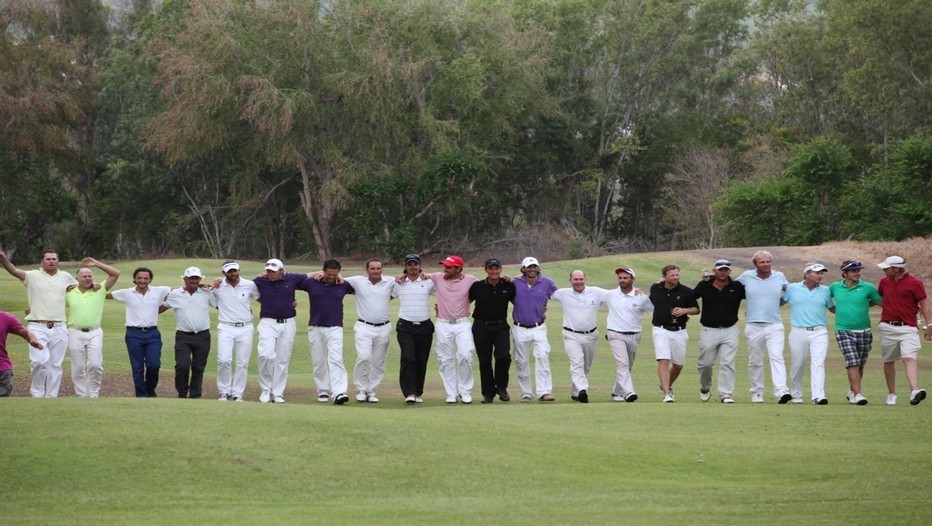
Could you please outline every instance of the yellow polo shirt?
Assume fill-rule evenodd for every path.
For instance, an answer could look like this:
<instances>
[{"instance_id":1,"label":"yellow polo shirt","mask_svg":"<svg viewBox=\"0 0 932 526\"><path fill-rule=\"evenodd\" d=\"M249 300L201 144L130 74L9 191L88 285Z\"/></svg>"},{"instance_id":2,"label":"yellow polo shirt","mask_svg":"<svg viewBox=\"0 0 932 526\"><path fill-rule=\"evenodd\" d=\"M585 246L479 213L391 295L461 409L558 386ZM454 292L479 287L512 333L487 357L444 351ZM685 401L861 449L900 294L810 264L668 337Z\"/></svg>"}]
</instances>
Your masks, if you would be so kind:
<instances>
[{"instance_id":1,"label":"yellow polo shirt","mask_svg":"<svg viewBox=\"0 0 932 526\"><path fill-rule=\"evenodd\" d=\"M80 328L97 328L101 323L107 291L102 287L97 291L90 289L83 293L76 287L66 294L67 312L67 323L69 327Z\"/></svg>"},{"instance_id":2,"label":"yellow polo shirt","mask_svg":"<svg viewBox=\"0 0 932 526\"><path fill-rule=\"evenodd\" d=\"M65 298L68 286L79 284L72 276L66 272L58 270L55 275L51 276L41 269L25 271L24 285L26 288L28 301L30 309L30 314L26 316L27 321L49 321L62 322L66 321Z\"/></svg>"}]
</instances>

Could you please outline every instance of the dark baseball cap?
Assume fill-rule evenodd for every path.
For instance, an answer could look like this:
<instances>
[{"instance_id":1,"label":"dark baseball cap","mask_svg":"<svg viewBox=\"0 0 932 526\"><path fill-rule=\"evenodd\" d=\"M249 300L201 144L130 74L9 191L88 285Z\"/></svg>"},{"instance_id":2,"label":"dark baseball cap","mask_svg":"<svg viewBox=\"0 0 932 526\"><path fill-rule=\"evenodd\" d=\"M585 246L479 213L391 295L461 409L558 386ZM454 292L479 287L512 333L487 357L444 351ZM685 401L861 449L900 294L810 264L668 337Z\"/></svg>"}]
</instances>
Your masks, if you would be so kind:
<instances>
[{"instance_id":1,"label":"dark baseball cap","mask_svg":"<svg viewBox=\"0 0 932 526\"><path fill-rule=\"evenodd\" d=\"M420 256L417 254L407 254L404 259L404 261L406 264L410 262L416 262L420 263Z\"/></svg>"},{"instance_id":2,"label":"dark baseball cap","mask_svg":"<svg viewBox=\"0 0 932 526\"><path fill-rule=\"evenodd\" d=\"M493 266L497 266L501 267L502 265L498 259L494 258L489 258L491 259L486 260L484 267L484 268L488 268Z\"/></svg>"}]
</instances>

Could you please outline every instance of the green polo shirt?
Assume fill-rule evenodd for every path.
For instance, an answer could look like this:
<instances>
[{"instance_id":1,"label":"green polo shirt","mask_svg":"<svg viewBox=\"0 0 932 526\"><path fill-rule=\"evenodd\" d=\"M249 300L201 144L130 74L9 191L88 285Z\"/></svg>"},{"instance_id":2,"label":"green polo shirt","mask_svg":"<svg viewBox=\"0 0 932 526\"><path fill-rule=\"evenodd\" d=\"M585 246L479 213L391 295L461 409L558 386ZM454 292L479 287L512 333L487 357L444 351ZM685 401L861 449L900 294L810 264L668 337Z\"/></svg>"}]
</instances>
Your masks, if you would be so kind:
<instances>
[{"instance_id":1,"label":"green polo shirt","mask_svg":"<svg viewBox=\"0 0 932 526\"><path fill-rule=\"evenodd\" d=\"M880 303L882 299L875 286L868 282L861 280L849 289L843 280L832 283L829 287L831 294L835 301L836 307L836 330L859 330L871 328L869 310L871 303Z\"/></svg>"},{"instance_id":2,"label":"green polo shirt","mask_svg":"<svg viewBox=\"0 0 932 526\"><path fill-rule=\"evenodd\" d=\"M67 314L67 323L69 327L82 328L94 328L100 326L107 292L102 286L98 291L90 289L82 294L77 286L66 294Z\"/></svg>"}]
</instances>

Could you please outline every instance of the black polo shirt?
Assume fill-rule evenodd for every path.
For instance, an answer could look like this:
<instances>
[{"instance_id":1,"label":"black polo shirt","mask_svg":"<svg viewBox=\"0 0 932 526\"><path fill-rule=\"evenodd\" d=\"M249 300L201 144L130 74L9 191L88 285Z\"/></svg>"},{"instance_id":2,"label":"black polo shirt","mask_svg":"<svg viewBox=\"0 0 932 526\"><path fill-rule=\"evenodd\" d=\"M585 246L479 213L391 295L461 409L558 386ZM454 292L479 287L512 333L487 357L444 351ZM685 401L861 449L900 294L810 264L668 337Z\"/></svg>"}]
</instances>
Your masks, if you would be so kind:
<instances>
[{"instance_id":1,"label":"black polo shirt","mask_svg":"<svg viewBox=\"0 0 932 526\"><path fill-rule=\"evenodd\" d=\"M515 294L515 283L501 280L494 286L488 283L488 279L472 283L469 292L469 299L475 302L475 308L473 314L474 320L487 321L505 321L508 317L508 304L514 302Z\"/></svg>"},{"instance_id":2,"label":"black polo shirt","mask_svg":"<svg viewBox=\"0 0 932 526\"><path fill-rule=\"evenodd\" d=\"M737 323L740 303L745 297L745 288L740 282L733 280L729 276L729 283L722 291L715 287L712 280L699 282L694 289L695 295L702 300L702 308L700 322L704 327L721 328L730 327Z\"/></svg>"},{"instance_id":3,"label":"black polo shirt","mask_svg":"<svg viewBox=\"0 0 932 526\"><path fill-rule=\"evenodd\" d=\"M667 289L662 282L651 285L649 298L654 306L654 312L652 318L652 325L668 327L674 326L685 328L689 315L680 316L674 324L671 310L676 307L684 308L699 307L694 290L680 283L672 289Z\"/></svg>"}]
</instances>

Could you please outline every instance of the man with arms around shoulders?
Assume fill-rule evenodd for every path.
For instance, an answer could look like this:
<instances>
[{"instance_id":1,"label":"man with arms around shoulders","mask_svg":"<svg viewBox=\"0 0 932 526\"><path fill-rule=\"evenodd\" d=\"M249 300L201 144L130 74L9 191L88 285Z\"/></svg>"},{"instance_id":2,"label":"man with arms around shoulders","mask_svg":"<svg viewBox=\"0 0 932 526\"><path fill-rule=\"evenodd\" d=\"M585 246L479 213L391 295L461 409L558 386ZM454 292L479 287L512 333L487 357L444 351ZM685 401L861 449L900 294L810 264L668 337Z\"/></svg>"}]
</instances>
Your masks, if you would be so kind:
<instances>
[{"instance_id":1,"label":"man with arms around shoulders","mask_svg":"<svg viewBox=\"0 0 932 526\"><path fill-rule=\"evenodd\" d=\"M398 321L396 327L397 339L400 350L400 360L399 383L406 404L422 403L427 366L435 328L430 316L430 297L435 289L433 281L421 276L420 255L408 253L405 257L405 275L394 284L393 296L399 299Z\"/></svg>"},{"instance_id":2,"label":"man with arms around shoulders","mask_svg":"<svg viewBox=\"0 0 932 526\"><path fill-rule=\"evenodd\" d=\"M255 330L253 326L253 315L251 309L251 301L259 299L259 293L254 281L240 279L240 265L235 260L229 259L224 262L221 268L224 278L216 281L211 291L219 311L218 319L217 356L218 360L217 377L217 385L220 401L243 402L243 397L247 382ZM233 368L235 360L235 373Z\"/></svg>"},{"instance_id":3,"label":"man with arms around shoulders","mask_svg":"<svg viewBox=\"0 0 932 526\"><path fill-rule=\"evenodd\" d=\"M905 260L899 256L891 256L878 265L886 276L879 282L878 291L882 298L882 307L881 320L878 328L883 354L885 378L889 392L886 405L895 405L897 400L895 384L895 362L900 359L903 363L908 383L911 391L909 401L910 405L916 405L926 398L926 390L918 387L918 369L916 361L921 345L917 320L917 315L920 311L925 321L923 332L925 340L932 340L931 315L924 283L907 272Z\"/></svg>"},{"instance_id":4,"label":"man with arms around shoulders","mask_svg":"<svg viewBox=\"0 0 932 526\"><path fill-rule=\"evenodd\" d=\"M164 300L171 291L171 287L150 285L154 275L150 268L138 267L133 274L134 287L112 291L106 296L124 303L126 311L126 329L125 340L131 366L136 397L157 397L156 390L158 384L162 345L161 336L157 326L159 314L165 310L162 304Z\"/></svg>"},{"instance_id":5,"label":"man with arms around shoulders","mask_svg":"<svg viewBox=\"0 0 932 526\"><path fill-rule=\"evenodd\" d=\"M464 263L461 257L452 254L439 263L444 267L443 272L435 272L425 276L434 283L437 300L437 323L435 329L439 370L446 394L446 404L455 404L458 398L465 404L472 403L471 391L474 385L472 366L474 344L469 319L469 291L472 284L478 281L474 276L462 274Z\"/></svg>"},{"instance_id":6,"label":"man with arms around shoulders","mask_svg":"<svg viewBox=\"0 0 932 526\"><path fill-rule=\"evenodd\" d=\"M508 304L514 302L515 294L515 284L501 277L501 262L493 257L485 262L486 279L473 283L469 290L469 300L475 302L473 317L472 333L479 362L483 404L492 403L496 394L503 403L511 400L507 391L511 361L510 346L510 328L507 322Z\"/></svg>"},{"instance_id":7,"label":"man with arms around shoulders","mask_svg":"<svg viewBox=\"0 0 932 526\"><path fill-rule=\"evenodd\" d=\"M748 367L751 386L751 403L763 403L765 390L763 358L765 347L769 357L773 387L773 394L781 405L790 401L792 397L786 386L786 371L784 357L785 332L780 311L782 295L789 283L781 272L772 270L773 256L767 251L757 251L751 259L755 269L745 271L737 280L745 287L746 301L746 319L745 334L749 350Z\"/></svg>"},{"instance_id":8,"label":"man with arms around shoulders","mask_svg":"<svg viewBox=\"0 0 932 526\"><path fill-rule=\"evenodd\" d=\"M57 252L47 250L42 253L41 268L27 271L21 270L14 266L4 253L0 251L0 262L9 273L21 281L26 288L29 312L26 317L27 327L40 343L40 347L30 346L31 383L30 392L33 397L58 397L62 376L62 364L68 347L68 332L66 326L65 296L69 287L77 285L77 281L69 274L59 269L59 261Z\"/></svg>"},{"instance_id":9,"label":"man with arms around shoulders","mask_svg":"<svg viewBox=\"0 0 932 526\"><path fill-rule=\"evenodd\" d=\"M587 286L584 271L576 269L570 273L569 280L571 287L559 289L552 295L552 299L561 303L563 312L563 326L562 336L565 351L569 359L570 374L572 380L571 399L583 403L589 403L589 388L588 377L595 355L598 341L597 322L598 311L601 305L603 297L608 291L597 287Z\"/></svg>"},{"instance_id":10,"label":"man with arms around shoulders","mask_svg":"<svg viewBox=\"0 0 932 526\"><path fill-rule=\"evenodd\" d=\"M654 304L652 337L658 368L658 375L661 389L664 394L663 403L671 403L675 401L672 387L681 372L685 362L688 334L686 330L689 315L699 314L700 310L693 290L679 283L679 268L673 264L663 267L662 272L663 280L651 286L649 299Z\"/></svg>"},{"instance_id":11,"label":"man with arms around shoulders","mask_svg":"<svg viewBox=\"0 0 932 526\"><path fill-rule=\"evenodd\" d=\"M71 360L71 370L75 393L79 397L98 398L100 390L103 370L103 334L101 323L107 293L111 290L120 276L120 271L89 257L81 261L87 267L79 269L76 275L78 285L67 292L66 297L69 334L68 347ZM94 287L93 274L90 268L94 267L102 269L108 276L102 289Z\"/></svg>"},{"instance_id":12,"label":"man with arms around shoulders","mask_svg":"<svg viewBox=\"0 0 932 526\"><path fill-rule=\"evenodd\" d=\"M633 386L631 372L641 337L641 320L644 313L653 313L654 307L648 296L635 289L634 284L636 277L635 271L628 267L618 267L615 271L619 286L603 295L602 301L608 308L606 339L616 362L616 379L612 392L613 402L635 402L638 398Z\"/></svg>"},{"instance_id":13,"label":"man with arms around shoulders","mask_svg":"<svg viewBox=\"0 0 932 526\"><path fill-rule=\"evenodd\" d=\"M25 328L16 317L9 313L0 311L0 397L7 397L11 396L13 389L13 365L7 350L7 338L8 334L15 334L21 337L32 347L41 349L42 345L38 340L35 335Z\"/></svg>"},{"instance_id":14,"label":"man with arms around shoulders","mask_svg":"<svg viewBox=\"0 0 932 526\"><path fill-rule=\"evenodd\" d=\"M731 279L731 263L727 260L717 260L714 265L712 279L700 281L694 289L697 298L702 300L701 327L697 365L700 387L700 401L707 402L711 396L711 384L715 362L721 357L718 379L718 395L721 402L729 404L734 403L733 397L735 385L735 360L738 346L739 334L737 323L740 303L745 297L745 290L742 284Z\"/></svg>"},{"instance_id":15,"label":"man with arms around shoulders","mask_svg":"<svg viewBox=\"0 0 932 526\"><path fill-rule=\"evenodd\" d=\"M533 257L526 257L522 262L521 271L522 275L514 280L516 293L513 314L514 324L512 331L515 348L515 364L516 374L521 392L521 402L532 402L533 392L530 380L530 357L532 352L535 359L535 385L538 400L542 402L554 401L551 371L549 361L551 347L547 339L546 315L547 302L558 289L551 279L541 275L539 261Z\"/></svg>"},{"instance_id":16,"label":"man with arms around shoulders","mask_svg":"<svg viewBox=\"0 0 932 526\"><path fill-rule=\"evenodd\" d=\"M217 307L216 298L208 289L200 287L203 275L198 267L188 267L182 275L184 286L171 290L165 302L166 308L172 308L176 319L175 350L175 385L179 398L199 399L202 395L202 384L211 345L211 339L209 331L210 323L210 307Z\"/></svg>"},{"instance_id":17,"label":"man with arms around shoulders","mask_svg":"<svg viewBox=\"0 0 932 526\"><path fill-rule=\"evenodd\" d=\"M296 332L295 317L295 290L309 277L305 273L287 273L281 260L274 258L266 261L264 275L253 280L260 294L260 320L258 327L257 359L259 372L260 402L265 403L272 401L278 404L285 403L283 396L287 383L288 371Z\"/></svg>"},{"instance_id":18,"label":"man with arms around shoulders","mask_svg":"<svg viewBox=\"0 0 932 526\"><path fill-rule=\"evenodd\" d=\"M872 344L872 337L869 310L871 306L880 304L882 299L874 286L868 282L861 280L861 270L865 267L858 261L846 260L841 264L842 280L830 284L829 289L836 305L835 330L836 341L844 357L849 385L848 402L857 405L866 405L869 401L862 395L861 386L864 370Z\"/></svg>"},{"instance_id":19,"label":"man with arms around shoulders","mask_svg":"<svg viewBox=\"0 0 932 526\"><path fill-rule=\"evenodd\" d=\"M378 403L377 390L385 375L388 346L391 338L390 305L394 288L394 280L383 275L383 261L374 257L366 262L366 275L344 278L354 291L357 320L354 326L354 340L357 356L354 368L354 384L357 390L356 402Z\"/></svg>"},{"instance_id":20,"label":"man with arms around shoulders","mask_svg":"<svg viewBox=\"0 0 932 526\"><path fill-rule=\"evenodd\" d=\"M308 334L313 370L313 375L320 403L326 403L331 396L335 405L342 405L348 401L348 374L344 364L343 355L343 297L354 292L354 288L340 277L341 263L335 259L329 259L323 263L321 272L309 274L297 287L308 293L310 308Z\"/></svg>"},{"instance_id":21,"label":"man with arms around shoulders","mask_svg":"<svg viewBox=\"0 0 932 526\"><path fill-rule=\"evenodd\" d=\"M807 354L810 355L811 400L813 404L822 405L828 404L824 389L824 364L828 347L828 336L826 326L826 310L836 311L828 288L822 284L822 276L828 270L822 264L810 263L804 269L804 281L789 285L784 295L784 302L791 304L791 330L789 340L791 356L791 393L793 403L802 403L802 390L801 386Z\"/></svg>"}]
</instances>

